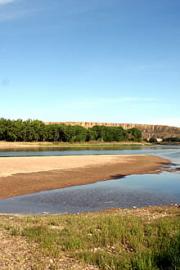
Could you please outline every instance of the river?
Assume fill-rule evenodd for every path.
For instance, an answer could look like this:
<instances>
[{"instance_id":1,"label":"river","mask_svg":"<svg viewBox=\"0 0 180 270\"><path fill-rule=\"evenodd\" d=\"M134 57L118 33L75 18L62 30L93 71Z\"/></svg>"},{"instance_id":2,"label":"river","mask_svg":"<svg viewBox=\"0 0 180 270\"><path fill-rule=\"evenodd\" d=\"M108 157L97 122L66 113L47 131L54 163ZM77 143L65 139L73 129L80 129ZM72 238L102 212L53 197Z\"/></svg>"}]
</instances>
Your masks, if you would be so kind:
<instances>
[{"instance_id":1,"label":"river","mask_svg":"<svg viewBox=\"0 0 180 270\"><path fill-rule=\"evenodd\" d=\"M0 213L7 213L37 214L42 213L74 213L88 211L95 211L110 208L124 208L141 207L153 205L178 204L180 203L180 171L178 170L180 167L180 146L170 146L134 147L124 147L119 149L103 150L105 149L91 150L82 150L64 149L64 150L56 148L48 149L23 149L6 150L0 151L0 156L6 157L15 156L42 156L77 155L111 155L142 154L155 155L167 158L172 161L172 172L163 172L159 174L153 174L135 175L124 177L124 178L80 186L72 187L49 191L35 193L23 196L20 196L0 201Z\"/></svg>"}]
</instances>

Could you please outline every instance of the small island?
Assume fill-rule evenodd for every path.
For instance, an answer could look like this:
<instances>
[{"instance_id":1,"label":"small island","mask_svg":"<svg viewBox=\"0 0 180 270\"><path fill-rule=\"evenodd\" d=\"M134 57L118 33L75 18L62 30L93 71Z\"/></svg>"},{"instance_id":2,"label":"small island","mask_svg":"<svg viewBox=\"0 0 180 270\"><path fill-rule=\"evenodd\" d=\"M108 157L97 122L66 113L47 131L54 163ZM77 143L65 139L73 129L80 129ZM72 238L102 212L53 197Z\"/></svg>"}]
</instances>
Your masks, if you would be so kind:
<instances>
[{"instance_id":1,"label":"small island","mask_svg":"<svg viewBox=\"0 0 180 270\"><path fill-rule=\"evenodd\" d=\"M1 185L0 194L0 198L2 199L14 196L27 194L42 191L78 185L83 185L100 181L120 178L129 175L136 174L155 173L163 170L163 166L170 164L170 161L156 156L134 155L105 155L107 156L99 155L80 156L38 157L18 157L0 158L0 187Z\"/></svg>"}]
</instances>

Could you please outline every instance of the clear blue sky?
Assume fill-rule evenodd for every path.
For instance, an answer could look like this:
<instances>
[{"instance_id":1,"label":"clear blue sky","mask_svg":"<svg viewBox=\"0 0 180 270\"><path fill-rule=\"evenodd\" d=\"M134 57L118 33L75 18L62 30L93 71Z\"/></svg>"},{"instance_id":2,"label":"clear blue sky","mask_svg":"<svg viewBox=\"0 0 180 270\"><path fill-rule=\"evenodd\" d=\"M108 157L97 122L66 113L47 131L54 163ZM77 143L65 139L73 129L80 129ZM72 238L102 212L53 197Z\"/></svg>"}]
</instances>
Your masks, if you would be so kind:
<instances>
[{"instance_id":1,"label":"clear blue sky","mask_svg":"<svg viewBox=\"0 0 180 270\"><path fill-rule=\"evenodd\" d=\"M180 0L0 0L0 117L11 118L36 118L47 121L95 121L118 122L159 123L180 126Z\"/></svg>"}]
</instances>

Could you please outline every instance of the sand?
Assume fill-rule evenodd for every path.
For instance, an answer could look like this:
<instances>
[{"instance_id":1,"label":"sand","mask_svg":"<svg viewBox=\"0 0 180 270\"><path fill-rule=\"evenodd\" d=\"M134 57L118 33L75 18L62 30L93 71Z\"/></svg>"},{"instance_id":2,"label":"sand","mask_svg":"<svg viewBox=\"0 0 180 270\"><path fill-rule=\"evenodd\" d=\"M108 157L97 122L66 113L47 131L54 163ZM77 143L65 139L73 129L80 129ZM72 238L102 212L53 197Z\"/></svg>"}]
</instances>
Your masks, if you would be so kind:
<instances>
[{"instance_id":1,"label":"sand","mask_svg":"<svg viewBox=\"0 0 180 270\"><path fill-rule=\"evenodd\" d=\"M103 180L114 179L133 174L140 174L158 172L162 170L164 165L171 163L169 161L155 156L135 155L105 155L91 155L89 156L75 156L41 157L16 157L0 158L0 199L3 199L14 196L28 194L30 193L48 190L77 185L92 183Z\"/></svg>"},{"instance_id":2,"label":"sand","mask_svg":"<svg viewBox=\"0 0 180 270\"><path fill-rule=\"evenodd\" d=\"M61 156L55 157L57 156L39 157L18 157L0 158L0 177L9 176L14 174L25 173L43 172L53 170L66 170L85 167L94 165L101 166L107 164L112 164L117 162L122 163L126 162L131 160L131 156L119 156L117 157L113 155L103 155L101 156L89 155L87 156Z\"/></svg>"}]
</instances>

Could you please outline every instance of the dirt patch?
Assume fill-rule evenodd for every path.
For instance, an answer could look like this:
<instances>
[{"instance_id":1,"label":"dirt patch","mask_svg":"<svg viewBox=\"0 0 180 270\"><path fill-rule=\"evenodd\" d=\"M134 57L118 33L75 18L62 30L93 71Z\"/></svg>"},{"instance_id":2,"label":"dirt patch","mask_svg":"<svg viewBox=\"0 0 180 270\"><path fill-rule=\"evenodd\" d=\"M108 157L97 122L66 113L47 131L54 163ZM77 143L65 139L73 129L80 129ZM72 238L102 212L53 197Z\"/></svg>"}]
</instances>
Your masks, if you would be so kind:
<instances>
[{"instance_id":1,"label":"dirt patch","mask_svg":"<svg viewBox=\"0 0 180 270\"><path fill-rule=\"evenodd\" d=\"M67 257L63 254L57 258L52 258L40 252L37 244L32 242L28 242L24 237L10 235L7 231L0 229L0 269L3 270L49 270L53 269L64 270L97 270L97 268L93 266L85 265L74 260L74 259Z\"/></svg>"}]
</instances>

